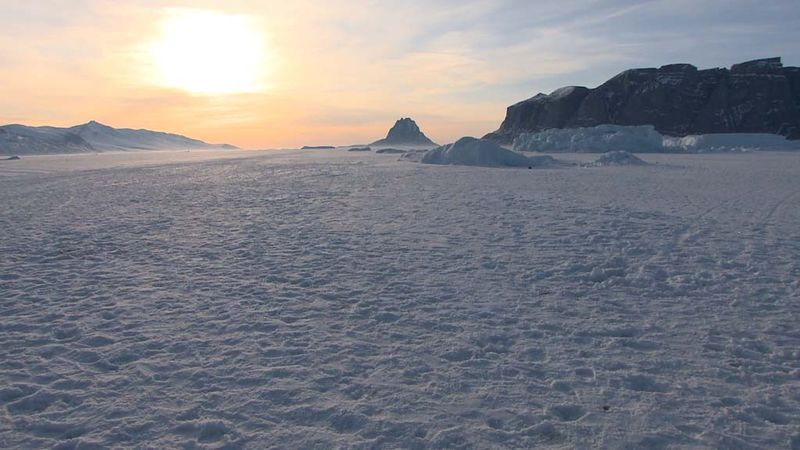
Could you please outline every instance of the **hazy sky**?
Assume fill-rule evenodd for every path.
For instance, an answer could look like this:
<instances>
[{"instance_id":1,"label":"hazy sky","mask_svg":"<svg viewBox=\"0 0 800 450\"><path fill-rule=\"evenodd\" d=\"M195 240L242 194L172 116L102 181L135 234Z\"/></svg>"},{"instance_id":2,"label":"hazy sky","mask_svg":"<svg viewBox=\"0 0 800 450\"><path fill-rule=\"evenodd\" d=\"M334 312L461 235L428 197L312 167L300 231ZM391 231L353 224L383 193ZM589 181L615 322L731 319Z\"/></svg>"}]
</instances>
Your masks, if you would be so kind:
<instances>
[{"instance_id":1,"label":"hazy sky","mask_svg":"<svg viewBox=\"0 0 800 450\"><path fill-rule=\"evenodd\" d=\"M257 148L321 144L365 143L382 137L397 118L411 115L436 142L448 142L464 135L482 135L497 128L509 104L566 85L595 86L624 69L686 61L707 69L761 57L782 56L786 65L800 65L800 0L665 0L661 1L597 0L501 0L489 1L433 0L374 1L364 0L231 0L227 1L97 0L0 0L0 123L72 125L93 119L119 127L147 128L181 133L200 139ZM231 76L243 92L203 92L189 87ZM208 30L198 29L197 21L186 30L172 21L176 14L210 18ZM238 77L226 72L222 65L239 67ZM245 41L235 49L218 47Z\"/></svg>"}]
</instances>

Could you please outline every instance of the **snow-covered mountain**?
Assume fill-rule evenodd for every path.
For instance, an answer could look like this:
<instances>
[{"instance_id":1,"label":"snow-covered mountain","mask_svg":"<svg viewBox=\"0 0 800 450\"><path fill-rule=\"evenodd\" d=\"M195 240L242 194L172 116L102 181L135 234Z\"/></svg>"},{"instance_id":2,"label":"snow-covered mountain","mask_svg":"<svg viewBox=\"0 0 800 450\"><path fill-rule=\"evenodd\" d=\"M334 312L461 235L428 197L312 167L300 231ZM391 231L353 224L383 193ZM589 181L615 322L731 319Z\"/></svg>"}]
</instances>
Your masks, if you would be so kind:
<instances>
[{"instance_id":1,"label":"snow-covered mountain","mask_svg":"<svg viewBox=\"0 0 800 450\"><path fill-rule=\"evenodd\" d=\"M51 127L31 127L20 125L8 125L0 127L0 154L9 155L49 154L62 153L79 153L95 151L93 147L80 136L70 133L66 129Z\"/></svg>"},{"instance_id":2,"label":"snow-covered mountain","mask_svg":"<svg viewBox=\"0 0 800 450\"><path fill-rule=\"evenodd\" d=\"M118 129L92 121L87 123L68 128L48 127L32 127L21 125L12 125L0 126L0 154L26 155L43 154L77 153L111 151L173 150L220 149L232 149L236 147L228 145L209 144L202 141L175 134L146 130Z\"/></svg>"}]
</instances>

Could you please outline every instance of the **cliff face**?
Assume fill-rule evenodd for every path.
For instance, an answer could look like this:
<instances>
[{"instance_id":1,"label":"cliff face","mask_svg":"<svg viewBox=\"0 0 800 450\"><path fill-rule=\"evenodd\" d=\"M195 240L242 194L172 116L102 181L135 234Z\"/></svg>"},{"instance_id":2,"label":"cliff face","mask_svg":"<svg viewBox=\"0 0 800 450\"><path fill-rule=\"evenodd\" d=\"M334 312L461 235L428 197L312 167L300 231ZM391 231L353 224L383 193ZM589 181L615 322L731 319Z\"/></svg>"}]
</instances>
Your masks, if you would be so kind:
<instances>
[{"instance_id":1,"label":"cliff face","mask_svg":"<svg viewBox=\"0 0 800 450\"><path fill-rule=\"evenodd\" d=\"M769 58L735 65L730 69L699 70L690 64L675 64L654 68L627 70L594 89L579 87L562 88L549 95L541 94L509 107L504 121L497 131L486 136L487 139L508 143L521 133L535 132L553 128L591 127L603 124L628 125L652 125L662 134L676 136L715 133L773 133L800 140L800 67L783 67L780 58Z\"/></svg>"}]
</instances>

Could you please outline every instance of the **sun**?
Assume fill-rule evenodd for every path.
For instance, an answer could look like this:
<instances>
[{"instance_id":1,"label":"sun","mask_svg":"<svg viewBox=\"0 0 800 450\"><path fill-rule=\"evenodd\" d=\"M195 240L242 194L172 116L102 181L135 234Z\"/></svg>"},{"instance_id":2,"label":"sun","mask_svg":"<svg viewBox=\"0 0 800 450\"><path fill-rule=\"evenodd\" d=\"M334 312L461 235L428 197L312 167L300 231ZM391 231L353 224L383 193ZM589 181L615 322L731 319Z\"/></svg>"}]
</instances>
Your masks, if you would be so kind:
<instances>
[{"instance_id":1,"label":"sun","mask_svg":"<svg viewBox=\"0 0 800 450\"><path fill-rule=\"evenodd\" d=\"M263 90L267 59L264 35L255 20L245 15L234 15L206 10L175 8L166 11L159 36L151 43L147 52L154 71L154 81L161 86L180 89L193 94L216 95L258 92Z\"/></svg>"}]
</instances>

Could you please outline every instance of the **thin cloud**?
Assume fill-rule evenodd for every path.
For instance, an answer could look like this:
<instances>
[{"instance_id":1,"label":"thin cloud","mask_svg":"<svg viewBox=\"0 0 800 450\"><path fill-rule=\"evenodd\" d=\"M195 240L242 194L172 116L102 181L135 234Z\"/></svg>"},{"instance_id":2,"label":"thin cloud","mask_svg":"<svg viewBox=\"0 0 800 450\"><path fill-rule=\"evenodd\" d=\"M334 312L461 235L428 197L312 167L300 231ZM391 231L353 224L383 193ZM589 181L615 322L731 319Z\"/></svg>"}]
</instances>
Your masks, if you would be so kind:
<instances>
[{"instance_id":1,"label":"thin cloud","mask_svg":"<svg viewBox=\"0 0 800 450\"><path fill-rule=\"evenodd\" d=\"M365 142L385 134L387 123L400 115L424 119L426 132L440 141L454 140L462 135L480 135L497 127L510 103L569 84L595 86L623 69L686 61L704 67L724 66L755 57L783 56L787 64L800 64L800 11L795 0L708 0L701 2L685 0L563 0L558 2L521 0L410 0L392 3L376 0L333 0L323 3L312 0L232 0L224 3L208 0L44 0L6 5L0 23L5 31L0 39L0 122L27 117L31 123L65 125L94 118L118 125L167 129L209 140L256 147L298 145L316 137L331 143ZM251 16L262 24L274 57L268 93L212 99L192 98L179 91L144 84L153 69L140 48L154 34L159 12L168 7L201 8Z\"/></svg>"}]
</instances>

